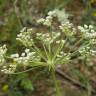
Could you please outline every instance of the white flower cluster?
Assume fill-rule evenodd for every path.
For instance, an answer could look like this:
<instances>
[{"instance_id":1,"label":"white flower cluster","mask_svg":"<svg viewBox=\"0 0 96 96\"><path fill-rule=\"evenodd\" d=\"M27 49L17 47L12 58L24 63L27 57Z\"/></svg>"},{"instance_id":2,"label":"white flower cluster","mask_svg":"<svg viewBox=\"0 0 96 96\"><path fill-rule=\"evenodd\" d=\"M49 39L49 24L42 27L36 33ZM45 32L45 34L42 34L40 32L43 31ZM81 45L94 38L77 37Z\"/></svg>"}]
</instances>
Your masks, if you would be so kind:
<instances>
[{"instance_id":1,"label":"white flower cluster","mask_svg":"<svg viewBox=\"0 0 96 96\"><path fill-rule=\"evenodd\" d=\"M4 62L5 64L5 58L7 50L6 45L4 45L0 47L0 64L1 66Z\"/></svg>"},{"instance_id":2,"label":"white flower cluster","mask_svg":"<svg viewBox=\"0 0 96 96\"><path fill-rule=\"evenodd\" d=\"M68 63L68 62L70 59L70 53L66 53L62 51L57 55L56 59L57 63L58 61L62 63Z\"/></svg>"},{"instance_id":3,"label":"white flower cluster","mask_svg":"<svg viewBox=\"0 0 96 96\"><path fill-rule=\"evenodd\" d=\"M55 12L59 21L62 23L64 23L68 21L69 13L68 15L65 11L65 9L59 10L60 9L55 9Z\"/></svg>"},{"instance_id":4,"label":"white flower cluster","mask_svg":"<svg viewBox=\"0 0 96 96\"><path fill-rule=\"evenodd\" d=\"M91 44L95 45L96 43L96 38L91 38L90 40L90 44Z\"/></svg>"},{"instance_id":5,"label":"white flower cluster","mask_svg":"<svg viewBox=\"0 0 96 96\"><path fill-rule=\"evenodd\" d=\"M36 21L39 23L42 23L43 25L50 26L52 25L52 19L55 17L57 17L59 22L63 23L68 21L68 16L69 16L65 11L64 9L60 10L58 9L54 9L56 10L50 11L49 10L48 15L45 19L43 18L42 18Z\"/></svg>"},{"instance_id":6,"label":"white flower cluster","mask_svg":"<svg viewBox=\"0 0 96 96\"><path fill-rule=\"evenodd\" d=\"M5 73L6 74L11 74L15 72L17 65L12 63L13 64L9 64L9 66L3 66L1 72Z\"/></svg>"},{"instance_id":7,"label":"white flower cluster","mask_svg":"<svg viewBox=\"0 0 96 96\"><path fill-rule=\"evenodd\" d=\"M84 47L80 49L79 52L81 56L79 57L82 59L87 62L85 63L89 66L93 66L92 58L95 56L96 56L96 50L94 50L89 47Z\"/></svg>"},{"instance_id":8,"label":"white flower cluster","mask_svg":"<svg viewBox=\"0 0 96 96\"><path fill-rule=\"evenodd\" d=\"M38 20L37 19L37 23L42 24L46 26L51 26L52 25L52 21L53 17L57 16L56 15L56 11L51 11L47 14L49 15L45 18L46 19L42 18Z\"/></svg>"},{"instance_id":9,"label":"white flower cluster","mask_svg":"<svg viewBox=\"0 0 96 96\"><path fill-rule=\"evenodd\" d=\"M84 47L80 48L79 52L83 57L92 56L96 55L96 51L87 46L88 47Z\"/></svg>"},{"instance_id":10,"label":"white flower cluster","mask_svg":"<svg viewBox=\"0 0 96 96\"><path fill-rule=\"evenodd\" d=\"M33 44L33 40L31 36L32 34L32 29L28 29L27 31L26 27L24 27L17 36L17 38L16 39L20 41L23 45L28 46L32 46Z\"/></svg>"},{"instance_id":11,"label":"white flower cluster","mask_svg":"<svg viewBox=\"0 0 96 96\"><path fill-rule=\"evenodd\" d=\"M62 40L58 40L57 39L56 44L64 44L65 42L65 40L61 39Z\"/></svg>"},{"instance_id":12,"label":"white flower cluster","mask_svg":"<svg viewBox=\"0 0 96 96\"><path fill-rule=\"evenodd\" d=\"M62 31L65 31L64 28L72 28L73 26L73 24L68 21L63 23L62 22L61 26L59 26Z\"/></svg>"},{"instance_id":13,"label":"white flower cluster","mask_svg":"<svg viewBox=\"0 0 96 96\"><path fill-rule=\"evenodd\" d=\"M12 57L14 61L18 64L20 64L24 66L29 66L27 65L34 61L37 62L35 61L40 61L40 57L35 53L37 52L31 52L30 49L25 49L25 52L22 53L21 56L17 53L16 54L12 54L11 57L11 59Z\"/></svg>"},{"instance_id":14,"label":"white flower cluster","mask_svg":"<svg viewBox=\"0 0 96 96\"><path fill-rule=\"evenodd\" d=\"M95 31L93 26L91 25L89 25L89 26L85 24L82 28L82 26L78 26L78 30L80 30L81 34L82 32L84 36L90 38L95 38L96 36L96 31Z\"/></svg>"},{"instance_id":15,"label":"white flower cluster","mask_svg":"<svg viewBox=\"0 0 96 96\"><path fill-rule=\"evenodd\" d=\"M62 30L61 31L65 33L66 35L71 36L76 33L76 28L73 27L73 24L68 21L67 22L61 23L62 24L58 27Z\"/></svg>"},{"instance_id":16,"label":"white flower cluster","mask_svg":"<svg viewBox=\"0 0 96 96\"><path fill-rule=\"evenodd\" d=\"M57 32L53 32L49 33L44 33L46 34L42 33L37 33L36 36L37 34L37 39L41 40L44 44L50 44L54 42L59 36L60 38L61 33L59 32L55 33Z\"/></svg>"}]
</instances>

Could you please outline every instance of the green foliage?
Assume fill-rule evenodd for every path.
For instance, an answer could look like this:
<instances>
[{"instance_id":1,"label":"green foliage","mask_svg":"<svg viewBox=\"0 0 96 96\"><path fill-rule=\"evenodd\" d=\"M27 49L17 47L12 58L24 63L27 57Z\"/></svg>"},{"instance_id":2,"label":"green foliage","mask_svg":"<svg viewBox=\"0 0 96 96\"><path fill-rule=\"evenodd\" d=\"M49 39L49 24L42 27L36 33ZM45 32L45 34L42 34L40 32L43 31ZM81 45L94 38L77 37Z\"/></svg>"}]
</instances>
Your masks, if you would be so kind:
<instances>
[{"instance_id":1,"label":"green foliage","mask_svg":"<svg viewBox=\"0 0 96 96\"><path fill-rule=\"evenodd\" d=\"M74 62L74 56L77 60L79 59L87 65L92 63L91 58L91 57L96 55L96 51L93 47L94 43L95 45L96 38L96 34L94 26L84 24L84 26L79 26L76 28L74 27L72 23L71 23L67 20L63 22L63 19L61 22L61 16L58 15L58 11L56 10L48 12L48 13L47 17L37 20L38 27L39 26L41 26L46 29L46 32L44 34L42 31L38 32L37 30L36 34L31 28L28 29L25 27L21 30L16 39L26 48L21 54L17 53L11 55L6 57L6 48L0 47L1 48L0 51L4 53L0 55L2 56L4 60L2 61L2 58L0 58L2 62L2 68L1 71L7 74L17 74L24 73L33 69L33 68L44 67L44 68L49 70L49 72L52 72L52 76L55 83L56 87L57 96L62 96L62 95L58 86L58 83L56 79L55 78L55 74L56 66L59 64L69 64ZM33 88L29 79L25 79L26 75L25 75L18 77L19 83L20 81L20 86L27 90L33 90ZM78 76L81 82L85 83L85 79L86 80L88 81L85 85L89 88L89 79L84 77L84 74L79 74ZM6 58L11 59L12 61L12 62L8 64L6 60ZM73 70L76 73L74 74L78 74L79 71ZM86 74L86 77L88 77L88 74L84 73ZM6 63L8 65L5 65L5 61ZM79 33L79 37L78 39L78 35ZM23 72L22 70L23 68Z\"/></svg>"},{"instance_id":2,"label":"green foliage","mask_svg":"<svg viewBox=\"0 0 96 96\"><path fill-rule=\"evenodd\" d=\"M0 0L0 14L4 15L2 14L3 12L3 8L5 8L5 7L8 2L5 0Z\"/></svg>"},{"instance_id":3,"label":"green foliage","mask_svg":"<svg viewBox=\"0 0 96 96\"><path fill-rule=\"evenodd\" d=\"M24 74L19 74L19 75L11 75L10 78L8 79L8 85L9 87L7 93L8 93L8 96L24 96L24 94L27 94L27 90L29 92L33 91L33 84L32 83L32 81L29 78L27 73L24 73ZM25 90L25 91L24 91ZM26 92L25 92L26 91Z\"/></svg>"},{"instance_id":4,"label":"green foliage","mask_svg":"<svg viewBox=\"0 0 96 96\"><path fill-rule=\"evenodd\" d=\"M28 79L28 76L25 80L25 78L21 80L20 86L26 90L29 90L27 91L32 90L33 90L32 81Z\"/></svg>"},{"instance_id":5,"label":"green foliage","mask_svg":"<svg viewBox=\"0 0 96 96\"><path fill-rule=\"evenodd\" d=\"M8 96L23 96L21 92L17 91L9 91L8 94Z\"/></svg>"}]
</instances>

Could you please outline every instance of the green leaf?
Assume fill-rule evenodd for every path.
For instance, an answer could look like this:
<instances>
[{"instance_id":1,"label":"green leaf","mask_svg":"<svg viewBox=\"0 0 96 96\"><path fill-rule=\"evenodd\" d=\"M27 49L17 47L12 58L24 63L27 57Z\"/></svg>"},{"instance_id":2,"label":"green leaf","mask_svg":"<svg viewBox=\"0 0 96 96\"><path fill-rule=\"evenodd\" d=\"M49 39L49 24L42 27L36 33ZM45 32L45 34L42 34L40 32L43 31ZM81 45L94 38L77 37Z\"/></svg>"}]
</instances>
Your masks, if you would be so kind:
<instances>
[{"instance_id":1,"label":"green leaf","mask_svg":"<svg viewBox=\"0 0 96 96\"><path fill-rule=\"evenodd\" d=\"M33 90L34 89L32 84L31 80L27 79L23 79L21 82L20 86L21 84L21 88L22 87L27 90Z\"/></svg>"}]
</instances>

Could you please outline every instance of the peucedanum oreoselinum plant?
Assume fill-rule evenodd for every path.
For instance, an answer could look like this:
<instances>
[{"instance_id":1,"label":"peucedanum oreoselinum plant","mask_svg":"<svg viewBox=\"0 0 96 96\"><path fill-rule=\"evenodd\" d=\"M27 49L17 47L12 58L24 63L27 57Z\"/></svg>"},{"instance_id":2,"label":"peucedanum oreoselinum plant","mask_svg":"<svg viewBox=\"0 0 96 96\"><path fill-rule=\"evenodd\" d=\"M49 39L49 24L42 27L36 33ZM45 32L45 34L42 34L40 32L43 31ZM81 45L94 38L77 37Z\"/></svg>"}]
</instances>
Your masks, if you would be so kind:
<instances>
[{"instance_id":1,"label":"peucedanum oreoselinum plant","mask_svg":"<svg viewBox=\"0 0 96 96\"><path fill-rule=\"evenodd\" d=\"M58 14L57 16L56 11L51 11L47 14L49 15L45 18L42 18L38 20L37 21L37 25L41 27L41 29L45 29L42 31L43 30L38 30L38 26L37 28L37 32L33 32L35 31L31 28L28 28L24 27L17 36L17 38L16 38L20 43L26 47L24 51L20 54L16 53L9 56L7 54L7 50L6 45L1 46L0 49L0 61L1 71L7 74L18 74L26 72L38 67L44 67L48 69L50 73L51 72L56 85L57 95L57 96L61 96L61 93L59 89L58 88L57 83L58 83L55 78L55 70L57 65L60 64L67 64L71 63L73 59L72 59L77 53L79 58L80 57L84 61L86 57L86 62L89 64L93 64L91 63L91 59L94 55L95 56L96 51L93 49L95 49L96 39L96 33L93 26L91 25L89 25L79 26L75 28L72 23L71 23L68 21L61 22L58 18ZM23 71L18 72L18 67L22 67ZM11 60L8 60L9 59Z\"/></svg>"}]
</instances>

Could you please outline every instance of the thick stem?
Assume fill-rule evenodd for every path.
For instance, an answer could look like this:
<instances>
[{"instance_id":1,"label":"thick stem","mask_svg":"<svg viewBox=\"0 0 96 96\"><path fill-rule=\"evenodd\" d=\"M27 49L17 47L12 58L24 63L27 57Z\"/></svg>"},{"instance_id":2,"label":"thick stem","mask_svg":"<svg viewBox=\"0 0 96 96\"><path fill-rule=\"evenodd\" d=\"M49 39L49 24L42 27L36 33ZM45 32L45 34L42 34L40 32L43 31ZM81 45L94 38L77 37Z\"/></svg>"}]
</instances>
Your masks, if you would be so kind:
<instances>
[{"instance_id":1,"label":"thick stem","mask_svg":"<svg viewBox=\"0 0 96 96\"><path fill-rule=\"evenodd\" d=\"M56 91L56 96L62 96L59 85L59 83L56 79L55 72L53 69L51 71L53 80L55 85Z\"/></svg>"}]
</instances>

